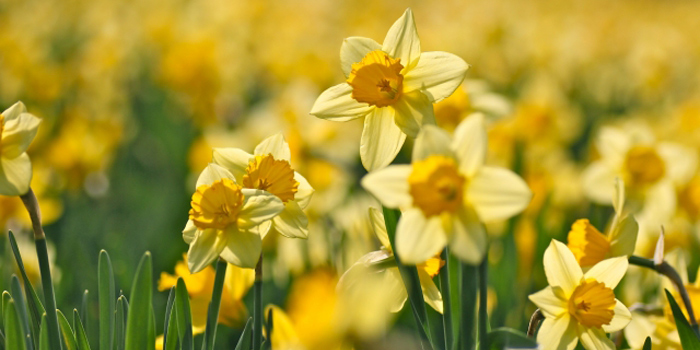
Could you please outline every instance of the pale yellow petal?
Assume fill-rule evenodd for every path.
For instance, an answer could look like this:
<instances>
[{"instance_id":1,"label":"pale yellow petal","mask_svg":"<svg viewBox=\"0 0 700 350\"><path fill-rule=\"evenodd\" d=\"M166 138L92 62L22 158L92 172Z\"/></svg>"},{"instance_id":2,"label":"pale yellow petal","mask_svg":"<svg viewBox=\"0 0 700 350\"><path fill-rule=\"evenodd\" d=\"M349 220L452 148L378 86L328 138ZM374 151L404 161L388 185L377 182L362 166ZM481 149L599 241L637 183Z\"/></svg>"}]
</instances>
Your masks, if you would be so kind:
<instances>
[{"instance_id":1,"label":"pale yellow petal","mask_svg":"<svg viewBox=\"0 0 700 350\"><path fill-rule=\"evenodd\" d=\"M614 195L614 186L617 175L614 168L602 161L597 161L590 164L582 173L582 184L585 195L596 203L603 204L610 204Z\"/></svg>"},{"instance_id":2,"label":"pale yellow petal","mask_svg":"<svg viewBox=\"0 0 700 350\"><path fill-rule=\"evenodd\" d=\"M196 273L202 270L217 259L226 246L227 242L227 236L220 231L215 229L206 229L204 230L198 230L193 241L191 243L187 254L188 266L191 273Z\"/></svg>"},{"instance_id":3,"label":"pale yellow petal","mask_svg":"<svg viewBox=\"0 0 700 350\"><path fill-rule=\"evenodd\" d=\"M613 342L607 337L606 332L599 328L585 328L581 333L580 338L581 342L585 349L590 350L615 350L616 348Z\"/></svg>"},{"instance_id":4,"label":"pale yellow petal","mask_svg":"<svg viewBox=\"0 0 700 350\"><path fill-rule=\"evenodd\" d=\"M523 211L531 201L532 194L528 186L522 178L510 170L504 168L488 167L484 166L475 174L466 187L466 194L465 198L469 204L473 205L481 220L485 222L507 219Z\"/></svg>"},{"instance_id":5,"label":"pale yellow petal","mask_svg":"<svg viewBox=\"0 0 700 350\"><path fill-rule=\"evenodd\" d=\"M183 230L183 239L185 243L189 244L193 241L196 236L197 228L192 220L188 220L186 224L186 226Z\"/></svg>"},{"instance_id":6,"label":"pale yellow petal","mask_svg":"<svg viewBox=\"0 0 700 350\"><path fill-rule=\"evenodd\" d=\"M614 313L613 319L611 320L610 324L606 325L602 325L602 329L607 333L615 332L621 330L627 326L632 320L632 316L628 308L620 301L616 299L616 304L613 311Z\"/></svg>"},{"instance_id":7,"label":"pale yellow petal","mask_svg":"<svg viewBox=\"0 0 700 350\"><path fill-rule=\"evenodd\" d=\"M553 287L560 287L566 296L568 297L579 284L583 276L582 270L573 254L566 245L553 239L544 254L543 264L549 285Z\"/></svg>"},{"instance_id":8,"label":"pale yellow petal","mask_svg":"<svg viewBox=\"0 0 700 350\"><path fill-rule=\"evenodd\" d=\"M464 79L467 70L469 66L465 61L456 55L445 52L425 52L421 54L417 65L408 71L403 82L404 92L420 91L424 93L432 103L436 103L450 96L460 85Z\"/></svg>"},{"instance_id":9,"label":"pale yellow petal","mask_svg":"<svg viewBox=\"0 0 700 350\"><path fill-rule=\"evenodd\" d=\"M389 303L388 307L390 312L395 313L401 311L403 308L408 296L407 292L398 268L390 268L385 271L384 276L384 286L382 287L390 297L388 299Z\"/></svg>"},{"instance_id":10,"label":"pale yellow petal","mask_svg":"<svg viewBox=\"0 0 700 350\"><path fill-rule=\"evenodd\" d=\"M385 206L391 208L402 208L410 206L412 202L412 198L409 193L409 187L408 178L412 170L411 165L393 165L382 169L375 171L364 176L361 181L362 187L375 197Z\"/></svg>"},{"instance_id":11,"label":"pale yellow petal","mask_svg":"<svg viewBox=\"0 0 700 350\"><path fill-rule=\"evenodd\" d=\"M311 110L310 114L322 119L326 119L336 121L346 121L358 118L364 116L375 108L366 103L361 103L352 98L352 87L346 83L343 83L329 88L320 95L315 102Z\"/></svg>"},{"instance_id":12,"label":"pale yellow petal","mask_svg":"<svg viewBox=\"0 0 700 350\"><path fill-rule=\"evenodd\" d=\"M418 273L419 279L423 293L424 301L429 305L436 311L441 314L444 312L443 298L439 290L433 280L431 276L427 274L424 270L418 269Z\"/></svg>"},{"instance_id":13,"label":"pale yellow petal","mask_svg":"<svg viewBox=\"0 0 700 350\"><path fill-rule=\"evenodd\" d=\"M677 186L686 184L695 176L698 166L698 153L693 149L672 143L665 142L658 145L657 151L664 161L665 173L673 182Z\"/></svg>"},{"instance_id":14,"label":"pale yellow petal","mask_svg":"<svg viewBox=\"0 0 700 350\"><path fill-rule=\"evenodd\" d=\"M256 147L254 153L256 155L266 155L271 154L275 160L285 160L289 162L291 158L291 154L290 150L289 145L286 141L281 133L278 133L265 139L259 144Z\"/></svg>"},{"instance_id":15,"label":"pale yellow petal","mask_svg":"<svg viewBox=\"0 0 700 350\"><path fill-rule=\"evenodd\" d=\"M632 145L632 141L627 133L615 127L604 127L600 129L598 136L595 141L596 147L601 156L603 162L610 166L614 167L624 161L626 154Z\"/></svg>"},{"instance_id":16,"label":"pale yellow petal","mask_svg":"<svg viewBox=\"0 0 700 350\"><path fill-rule=\"evenodd\" d=\"M239 230L234 227L227 229L228 242L227 243L221 252L221 258L232 264L242 268L255 268L262 251L262 241L261 236L253 231L247 230Z\"/></svg>"},{"instance_id":17,"label":"pale yellow petal","mask_svg":"<svg viewBox=\"0 0 700 350\"><path fill-rule=\"evenodd\" d=\"M529 298L543 313L547 317L557 318L568 312L568 302L562 299L553 291L553 287L549 286L544 289L536 293L529 295Z\"/></svg>"},{"instance_id":18,"label":"pale yellow petal","mask_svg":"<svg viewBox=\"0 0 700 350\"><path fill-rule=\"evenodd\" d=\"M450 146L451 137L446 131L434 125L426 125L416 138L413 149L412 160L414 162L421 160L423 160L432 155L444 155L452 158L454 154Z\"/></svg>"},{"instance_id":19,"label":"pale yellow petal","mask_svg":"<svg viewBox=\"0 0 700 350\"><path fill-rule=\"evenodd\" d=\"M390 241L386 227L383 214L379 209L370 206L369 211L369 216L371 225L375 235L386 250L392 251L392 249Z\"/></svg>"},{"instance_id":20,"label":"pale yellow petal","mask_svg":"<svg viewBox=\"0 0 700 350\"><path fill-rule=\"evenodd\" d=\"M427 96L418 91L408 93L404 93L401 97L393 106L396 110L395 121L397 125L408 137L415 138L423 125L436 125L433 107Z\"/></svg>"},{"instance_id":21,"label":"pale yellow petal","mask_svg":"<svg viewBox=\"0 0 700 350\"><path fill-rule=\"evenodd\" d=\"M488 244L488 237L483 225L479 220L474 210L469 207L459 208L459 212L452 218L451 222L452 232L447 234L450 238L450 252L463 261L474 265L478 264L483 260Z\"/></svg>"},{"instance_id":22,"label":"pale yellow petal","mask_svg":"<svg viewBox=\"0 0 700 350\"><path fill-rule=\"evenodd\" d=\"M381 50L382 46L372 39L361 37L349 37L344 40L341 46L340 55L341 67L346 79L352 70L352 64L359 62L371 51Z\"/></svg>"},{"instance_id":23,"label":"pale yellow petal","mask_svg":"<svg viewBox=\"0 0 700 350\"><path fill-rule=\"evenodd\" d=\"M420 209L412 208L404 212L397 225L396 240L396 250L402 262L406 264L415 265L424 262L442 250L447 242L447 238L442 226L440 217L435 216L426 219Z\"/></svg>"},{"instance_id":24,"label":"pale yellow petal","mask_svg":"<svg viewBox=\"0 0 700 350\"><path fill-rule=\"evenodd\" d=\"M610 255L614 257L617 256L627 256L632 255L635 249L638 235L639 227L638 223L632 215L627 215L615 225L610 235Z\"/></svg>"},{"instance_id":25,"label":"pale yellow petal","mask_svg":"<svg viewBox=\"0 0 700 350\"><path fill-rule=\"evenodd\" d=\"M276 196L266 191L253 189L241 189L245 197L245 202L239 214L237 223L238 227L245 230L257 226L266 221L270 220L282 212L285 208L284 203Z\"/></svg>"},{"instance_id":26,"label":"pale yellow petal","mask_svg":"<svg viewBox=\"0 0 700 350\"><path fill-rule=\"evenodd\" d=\"M23 113L27 112L26 106L20 101L18 101L10 107L5 110L1 113L5 121L6 122L12 120L16 118Z\"/></svg>"},{"instance_id":27,"label":"pale yellow petal","mask_svg":"<svg viewBox=\"0 0 700 350\"><path fill-rule=\"evenodd\" d=\"M586 279L591 278L603 283L609 288L614 289L624 276L629 265L627 256L622 257L617 257L604 260L598 263L588 270L584 276Z\"/></svg>"},{"instance_id":28,"label":"pale yellow petal","mask_svg":"<svg viewBox=\"0 0 700 350\"><path fill-rule=\"evenodd\" d=\"M375 109L365 117L364 126L361 137L360 152L361 161L365 169L372 171L383 168L391 163L399 152L405 141L406 136L394 122L395 109L389 107Z\"/></svg>"},{"instance_id":29,"label":"pale yellow petal","mask_svg":"<svg viewBox=\"0 0 700 350\"><path fill-rule=\"evenodd\" d=\"M294 201L289 201L284 204L284 210L277 216L273 218L273 225L278 232L282 235L289 238L308 238L308 219L306 215L302 210L298 203Z\"/></svg>"},{"instance_id":30,"label":"pale yellow petal","mask_svg":"<svg viewBox=\"0 0 700 350\"><path fill-rule=\"evenodd\" d=\"M4 129L2 132L2 156L6 158L16 158L25 152L36 135L41 119L38 118L28 113L22 113L16 118L9 120L5 120Z\"/></svg>"},{"instance_id":31,"label":"pale yellow petal","mask_svg":"<svg viewBox=\"0 0 700 350\"><path fill-rule=\"evenodd\" d=\"M464 174L471 177L483 166L487 150L487 135L484 120L484 116L480 113L475 113L464 119L458 126L455 131L452 143L452 147L459 162L460 171Z\"/></svg>"},{"instance_id":32,"label":"pale yellow petal","mask_svg":"<svg viewBox=\"0 0 700 350\"><path fill-rule=\"evenodd\" d=\"M400 63L404 65L406 71L414 67L418 62L420 55L420 42L417 31L413 14L409 7L404 13L392 26L389 30L385 38L382 46L382 50L394 58L400 58Z\"/></svg>"},{"instance_id":33,"label":"pale yellow petal","mask_svg":"<svg viewBox=\"0 0 700 350\"><path fill-rule=\"evenodd\" d=\"M250 160L254 158L254 156L240 149L234 148L213 148L213 162L229 170L237 179L241 179L246 173L246 169L249 164Z\"/></svg>"},{"instance_id":34,"label":"pale yellow petal","mask_svg":"<svg viewBox=\"0 0 700 350\"><path fill-rule=\"evenodd\" d=\"M621 215L623 212L625 200L625 186L624 182L620 177L616 177L614 181L614 192L613 199L612 203L614 208L617 215Z\"/></svg>"},{"instance_id":35,"label":"pale yellow petal","mask_svg":"<svg viewBox=\"0 0 700 350\"><path fill-rule=\"evenodd\" d=\"M30 183L32 178L32 165L29 157L25 152L19 156L13 159L3 158L5 157L0 158L0 195L11 196L16 196L25 194L28 192Z\"/></svg>"},{"instance_id":36,"label":"pale yellow petal","mask_svg":"<svg viewBox=\"0 0 700 350\"><path fill-rule=\"evenodd\" d=\"M203 185L210 185L216 181L223 179L232 179L235 183L235 177L230 171L223 167L219 165L214 163L210 163L201 173L197 180L196 187L199 187Z\"/></svg>"},{"instance_id":37,"label":"pale yellow petal","mask_svg":"<svg viewBox=\"0 0 700 350\"><path fill-rule=\"evenodd\" d=\"M542 350L572 350L576 347L578 339L576 323L566 314L559 318L546 318L542 323L537 335L537 341Z\"/></svg>"},{"instance_id":38,"label":"pale yellow petal","mask_svg":"<svg viewBox=\"0 0 700 350\"><path fill-rule=\"evenodd\" d=\"M302 209L305 209L308 205L310 201L315 190L303 176L295 171L294 176L294 180L299 183L297 194L296 192L294 196L294 201L296 201Z\"/></svg>"}]
</instances>

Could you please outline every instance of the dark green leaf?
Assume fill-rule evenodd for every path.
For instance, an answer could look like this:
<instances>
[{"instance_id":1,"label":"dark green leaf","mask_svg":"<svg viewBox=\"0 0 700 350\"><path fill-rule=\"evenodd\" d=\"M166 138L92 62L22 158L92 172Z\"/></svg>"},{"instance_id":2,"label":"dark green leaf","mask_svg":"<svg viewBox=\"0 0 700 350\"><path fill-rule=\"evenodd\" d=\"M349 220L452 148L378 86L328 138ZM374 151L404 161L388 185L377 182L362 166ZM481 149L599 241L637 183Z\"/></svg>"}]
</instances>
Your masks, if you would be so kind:
<instances>
[{"instance_id":1,"label":"dark green leaf","mask_svg":"<svg viewBox=\"0 0 700 350\"><path fill-rule=\"evenodd\" d=\"M666 295L672 310L673 315L675 320L682 346L684 350L700 350L700 340L697 335L693 330L677 303L669 291L666 289Z\"/></svg>"},{"instance_id":2,"label":"dark green leaf","mask_svg":"<svg viewBox=\"0 0 700 350\"><path fill-rule=\"evenodd\" d=\"M143 350L149 348L149 324L151 321L152 297L152 266L150 253L146 251L140 262L133 282L131 291L129 312L127 316L126 337L125 350Z\"/></svg>"},{"instance_id":3,"label":"dark green leaf","mask_svg":"<svg viewBox=\"0 0 700 350\"><path fill-rule=\"evenodd\" d=\"M59 310L57 310L57 315L61 333L67 350L78 350L77 342L75 338L74 334L69 322L63 313Z\"/></svg>"},{"instance_id":4,"label":"dark green leaf","mask_svg":"<svg viewBox=\"0 0 700 350\"><path fill-rule=\"evenodd\" d=\"M650 337L647 337L644 343L643 348L642 350L652 350L652 342Z\"/></svg>"},{"instance_id":5,"label":"dark green leaf","mask_svg":"<svg viewBox=\"0 0 700 350\"><path fill-rule=\"evenodd\" d=\"M499 349L510 348L529 348L533 349L537 348L537 344L535 340L531 338L528 338L526 334L510 328L498 328L488 333L488 336L492 347Z\"/></svg>"},{"instance_id":6,"label":"dark green leaf","mask_svg":"<svg viewBox=\"0 0 700 350\"><path fill-rule=\"evenodd\" d=\"M124 350L125 346L125 338L126 320L128 313L128 303L125 296L121 295L117 300L116 305L115 317L114 344L114 349L119 350Z\"/></svg>"},{"instance_id":7,"label":"dark green leaf","mask_svg":"<svg viewBox=\"0 0 700 350\"><path fill-rule=\"evenodd\" d=\"M235 350L247 350L251 348L252 340L252 318L249 318L242 333L237 345L236 344Z\"/></svg>"},{"instance_id":8,"label":"dark green leaf","mask_svg":"<svg viewBox=\"0 0 700 350\"><path fill-rule=\"evenodd\" d=\"M81 318L77 310L75 308L73 316L75 321L75 331L78 349L81 350L91 350L87 337Z\"/></svg>"},{"instance_id":9,"label":"dark green leaf","mask_svg":"<svg viewBox=\"0 0 700 350\"><path fill-rule=\"evenodd\" d=\"M11 279L11 290L15 304L15 306L19 316L20 323L26 342L26 348L29 350L33 350L33 339L31 335L31 332L27 313L27 309L21 285L17 276L13 275Z\"/></svg>"},{"instance_id":10,"label":"dark green leaf","mask_svg":"<svg viewBox=\"0 0 700 350\"><path fill-rule=\"evenodd\" d=\"M192 321L189 297L186 286L182 278L178 278L176 289L176 299L175 310L177 318L177 326L180 344L182 350L192 350L194 345L192 330Z\"/></svg>"},{"instance_id":11,"label":"dark green leaf","mask_svg":"<svg viewBox=\"0 0 700 350\"><path fill-rule=\"evenodd\" d=\"M10 230L9 235L10 245L22 278L24 286L24 291L26 296L30 319L35 343L38 341L38 336L40 332L40 323L45 310L43 304L39 299L27 275L20 252L15 239L14 235Z\"/></svg>"},{"instance_id":12,"label":"dark green leaf","mask_svg":"<svg viewBox=\"0 0 700 350\"><path fill-rule=\"evenodd\" d=\"M5 315L4 314L5 334L5 344L7 349L18 350L26 350L26 343L20 319L14 302L11 298L6 304L4 309Z\"/></svg>"},{"instance_id":13,"label":"dark green leaf","mask_svg":"<svg viewBox=\"0 0 700 350\"><path fill-rule=\"evenodd\" d=\"M100 350L105 349L112 349L114 341L114 318L115 302L116 298L115 293L115 284L113 271L111 261L108 253L104 249L99 253L98 268L98 284L99 318L99 346Z\"/></svg>"}]
</instances>

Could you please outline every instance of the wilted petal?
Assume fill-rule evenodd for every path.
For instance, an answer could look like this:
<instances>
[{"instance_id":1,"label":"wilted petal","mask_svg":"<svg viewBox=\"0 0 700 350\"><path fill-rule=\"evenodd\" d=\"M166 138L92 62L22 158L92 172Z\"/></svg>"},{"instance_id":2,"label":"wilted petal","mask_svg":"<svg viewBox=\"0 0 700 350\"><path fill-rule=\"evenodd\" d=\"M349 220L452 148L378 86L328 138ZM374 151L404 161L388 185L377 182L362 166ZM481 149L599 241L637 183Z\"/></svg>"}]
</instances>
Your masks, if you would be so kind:
<instances>
[{"instance_id":1,"label":"wilted petal","mask_svg":"<svg viewBox=\"0 0 700 350\"><path fill-rule=\"evenodd\" d=\"M417 64L420 56L420 42L417 31L413 14L409 7L404 13L392 26L389 30L382 45L382 50L394 58L400 58L400 62L407 71Z\"/></svg>"},{"instance_id":2,"label":"wilted petal","mask_svg":"<svg viewBox=\"0 0 700 350\"><path fill-rule=\"evenodd\" d=\"M364 126L361 137L360 153L362 164L368 171L372 171L383 168L391 163L399 152L405 141L406 136L394 122L395 109L389 107L385 107L376 109L365 117Z\"/></svg>"},{"instance_id":3,"label":"wilted petal","mask_svg":"<svg viewBox=\"0 0 700 350\"><path fill-rule=\"evenodd\" d=\"M566 245L553 239L544 254L543 264L546 276L550 286L555 287L561 287L566 296L570 295L579 284L583 275L581 268L573 254Z\"/></svg>"},{"instance_id":4,"label":"wilted petal","mask_svg":"<svg viewBox=\"0 0 700 350\"><path fill-rule=\"evenodd\" d=\"M278 133L265 139L255 148L254 155L264 155L271 154L275 160L285 160L288 162L290 161L291 157L290 149L288 144L281 133Z\"/></svg>"},{"instance_id":5,"label":"wilted petal","mask_svg":"<svg viewBox=\"0 0 700 350\"><path fill-rule=\"evenodd\" d=\"M375 108L366 103L361 103L352 98L352 87L345 82L327 89L318 97L314 104L310 113L319 118L337 121L346 121L362 117Z\"/></svg>"},{"instance_id":6,"label":"wilted petal","mask_svg":"<svg viewBox=\"0 0 700 350\"><path fill-rule=\"evenodd\" d=\"M273 218L273 224L276 230L285 237L292 238L308 238L308 220L306 215L302 210L298 203L294 201L288 201L285 205L284 210L277 216Z\"/></svg>"},{"instance_id":7,"label":"wilted petal","mask_svg":"<svg viewBox=\"0 0 700 350\"><path fill-rule=\"evenodd\" d=\"M32 178L32 167L29 156L25 153L13 159L3 158L5 157L0 158L0 195L13 196L23 195L28 192L30 183Z\"/></svg>"},{"instance_id":8,"label":"wilted petal","mask_svg":"<svg viewBox=\"0 0 700 350\"><path fill-rule=\"evenodd\" d=\"M403 83L404 93L406 93L418 90L425 94L432 103L436 103L450 96L460 85L464 79L466 72L469 67L465 61L456 55L445 52L425 52L420 55L419 63L406 73Z\"/></svg>"},{"instance_id":9,"label":"wilted petal","mask_svg":"<svg viewBox=\"0 0 700 350\"><path fill-rule=\"evenodd\" d=\"M466 191L466 200L473 205L481 220L485 222L506 219L511 217L523 211L531 201L532 194L529 188L522 178L510 170L504 168L488 167L482 167L470 181Z\"/></svg>"},{"instance_id":10,"label":"wilted petal","mask_svg":"<svg viewBox=\"0 0 700 350\"><path fill-rule=\"evenodd\" d=\"M382 49L381 45L375 41L369 38L359 37L351 37L344 39L340 52L341 69L347 78L352 70L352 64L362 61L362 60L369 52Z\"/></svg>"},{"instance_id":11,"label":"wilted petal","mask_svg":"<svg viewBox=\"0 0 700 350\"><path fill-rule=\"evenodd\" d=\"M373 195L385 206L392 208L401 208L410 206L412 202L412 198L409 193L409 187L408 178L412 170L412 165L394 165L375 171L364 176L361 182L363 188Z\"/></svg>"},{"instance_id":12,"label":"wilted petal","mask_svg":"<svg viewBox=\"0 0 700 350\"><path fill-rule=\"evenodd\" d=\"M412 208L405 212L398 222L396 237L396 247L397 251L403 263L414 265L424 262L432 257L442 249L447 242L447 238L442 226L442 223L439 216L434 216L426 219L420 209Z\"/></svg>"}]
</instances>

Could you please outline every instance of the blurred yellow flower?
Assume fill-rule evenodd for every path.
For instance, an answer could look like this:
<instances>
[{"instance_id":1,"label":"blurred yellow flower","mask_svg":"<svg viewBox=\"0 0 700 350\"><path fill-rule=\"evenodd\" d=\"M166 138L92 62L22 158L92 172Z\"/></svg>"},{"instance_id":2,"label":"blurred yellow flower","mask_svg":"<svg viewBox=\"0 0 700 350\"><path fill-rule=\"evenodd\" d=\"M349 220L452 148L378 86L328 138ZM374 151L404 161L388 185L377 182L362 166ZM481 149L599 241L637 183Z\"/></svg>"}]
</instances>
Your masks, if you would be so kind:
<instances>
[{"instance_id":1,"label":"blurred yellow flower","mask_svg":"<svg viewBox=\"0 0 700 350\"><path fill-rule=\"evenodd\" d=\"M624 328L631 321L631 315L626 306L616 299L613 290L625 274L628 266L627 257L620 257L604 260L595 265L584 274L573 254L563 243L552 240L544 255L544 267L549 286L537 293L530 295L529 299L538 306L546 318L538 331L537 340L543 350L556 349L574 349L579 339L585 348L589 350L615 349L613 342L607 337L606 333L616 332Z\"/></svg>"},{"instance_id":2,"label":"blurred yellow flower","mask_svg":"<svg viewBox=\"0 0 700 350\"><path fill-rule=\"evenodd\" d=\"M522 211L528 204L532 195L526 184L518 175L507 169L485 166L484 161L487 149L487 139L483 116L476 114L465 119L457 128L453 139L443 130L435 126L425 126L416 140L413 151L413 165L394 165L368 174L362 181L362 186L387 207L403 209L403 215L398 224L396 236L396 248L403 262L414 264L422 263L440 252L445 245L449 244L453 253L465 262L475 264L480 262L484 255L488 239L482 223L506 219Z\"/></svg>"},{"instance_id":3,"label":"blurred yellow flower","mask_svg":"<svg viewBox=\"0 0 700 350\"><path fill-rule=\"evenodd\" d=\"M436 104L434 107L435 118L438 126L450 132L454 131L461 121L469 115L479 111L489 117L498 118L502 117L511 112L512 107L510 102L504 97L491 91L487 83L483 81L475 80L465 80L463 84L455 90L453 94Z\"/></svg>"},{"instance_id":4,"label":"blurred yellow flower","mask_svg":"<svg viewBox=\"0 0 700 350\"><path fill-rule=\"evenodd\" d=\"M0 195L11 196L23 195L29 191L29 187L32 177L32 166L28 155L26 151L36 134L41 120L31 114L27 113L25 105L22 102L18 102L0 114Z\"/></svg>"},{"instance_id":5,"label":"blurred yellow flower","mask_svg":"<svg viewBox=\"0 0 700 350\"><path fill-rule=\"evenodd\" d=\"M444 52L428 52L422 53L412 11L408 8L390 29L382 45L369 38L351 37L344 40L340 53L342 70L347 78L347 82L329 88L318 97L310 113L320 118L338 121L346 121L365 116L360 149L360 154L363 166L369 171L385 167L397 156L407 136L416 137L423 124L435 124L432 104L450 96L463 80L468 66L460 57Z\"/></svg>"}]
</instances>

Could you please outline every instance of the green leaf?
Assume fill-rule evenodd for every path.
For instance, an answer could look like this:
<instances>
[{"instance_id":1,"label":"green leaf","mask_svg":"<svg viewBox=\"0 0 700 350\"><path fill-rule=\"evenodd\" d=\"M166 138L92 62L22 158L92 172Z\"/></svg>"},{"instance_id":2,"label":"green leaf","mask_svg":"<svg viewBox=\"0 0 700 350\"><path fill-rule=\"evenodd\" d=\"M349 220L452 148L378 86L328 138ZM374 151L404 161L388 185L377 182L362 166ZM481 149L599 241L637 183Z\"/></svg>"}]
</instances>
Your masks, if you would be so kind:
<instances>
[{"instance_id":1,"label":"green leaf","mask_svg":"<svg viewBox=\"0 0 700 350\"><path fill-rule=\"evenodd\" d=\"M104 249L99 253L98 268L98 291L99 313L99 349L112 349L114 342L114 318L115 302L116 298L115 293L115 283L112 265L109 255Z\"/></svg>"},{"instance_id":2,"label":"green leaf","mask_svg":"<svg viewBox=\"0 0 700 350\"><path fill-rule=\"evenodd\" d=\"M149 335L149 323L151 322L152 296L152 271L151 254L146 251L140 262L133 283L130 297L131 303L127 317L126 336L125 350L141 350L148 349Z\"/></svg>"},{"instance_id":3,"label":"green leaf","mask_svg":"<svg viewBox=\"0 0 700 350\"><path fill-rule=\"evenodd\" d=\"M510 348L530 348L534 349L537 348L537 344L535 340L528 337L525 333L509 328L496 328L487 334L492 347L493 348L501 349Z\"/></svg>"},{"instance_id":4,"label":"green leaf","mask_svg":"<svg viewBox=\"0 0 700 350\"><path fill-rule=\"evenodd\" d=\"M50 350L49 334L47 322L47 318L46 314L42 314L39 339L39 341L38 346L39 350Z\"/></svg>"},{"instance_id":5,"label":"green leaf","mask_svg":"<svg viewBox=\"0 0 700 350\"><path fill-rule=\"evenodd\" d=\"M81 309L79 315L79 321L84 321L84 330L87 334L88 330L88 326L90 323L87 318L88 316L89 293L89 292L86 288L83 294L81 305ZM74 329L76 328L74 325ZM75 319L75 314L74 317Z\"/></svg>"},{"instance_id":6,"label":"green leaf","mask_svg":"<svg viewBox=\"0 0 700 350\"><path fill-rule=\"evenodd\" d=\"M214 346L218 323L222 293L223 289L225 276L227 268L227 262L219 258L216 265L216 272L212 295L207 314L206 328L202 348L204 350L213 350Z\"/></svg>"},{"instance_id":7,"label":"green leaf","mask_svg":"<svg viewBox=\"0 0 700 350\"><path fill-rule=\"evenodd\" d=\"M175 311L173 307L175 302L176 296L175 287L171 288L166 308L166 317L164 331L164 350L176 350L178 346L178 341L177 316Z\"/></svg>"},{"instance_id":8,"label":"green leaf","mask_svg":"<svg viewBox=\"0 0 700 350\"><path fill-rule=\"evenodd\" d=\"M45 304L45 311L47 316L50 346L52 350L58 350L62 349L60 337L60 330L57 313L56 302L51 273L50 263L46 239L43 237L35 239L35 243L39 265Z\"/></svg>"},{"instance_id":9,"label":"green leaf","mask_svg":"<svg viewBox=\"0 0 700 350\"><path fill-rule=\"evenodd\" d=\"M89 350L91 349L89 344L85 330L82 323L81 318L77 310L78 309L74 309L74 313L73 314L75 322L75 329L77 344L79 350Z\"/></svg>"},{"instance_id":10,"label":"green leaf","mask_svg":"<svg viewBox=\"0 0 700 350\"><path fill-rule=\"evenodd\" d=\"M251 348L252 340L252 317L247 321L244 329L234 350L247 350Z\"/></svg>"},{"instance_id":11,"label":"green leaf","mask_svg":"<svg viewBox=\"0 0 700 350\"><path fill-rule=\"evenodd\" d=\"M18 350L26 350L26 344L25 337L21 323L19 314L16 308L15 303L11 298L4 307L5 316L4 314L5 332L5 344L7 349Z\"/></svg>"},{"instance_id":12,"label":"green leaf","mask_svg":"<svg viewBox=\"0 0 700 350\"><path fill-rule=\"evenodd\" d=\"M151 306L150 315L150 320L148 326L148 333L147 350L155 350L156 340L156 328L155 314L152 307Z\"/></svg>"},{"instance_id":13,"label":"green leaf","mask_svg":"<svg viewBox=\"0 0 700 350\"><path fill-rule=\"evenodd\" d=\"M13 275L11 279L11 289L12 295L15 295L14 300L16 309L18 313L20 322L26 343L26 348L29 350L33 350L33 340L30 329L27 312L27 308L25 302L21 285L17 276Z\"/></svg>"},{"instance_id":14,"label":"green leaf","mask_svg":"<svg viewBox=\"0 0 700 350\"><path fill-rule=\"evenodd\" d=\"M470 350L474 347L475 341L474 331L476 318L477 280L477 267L465 263L461 263L462 272L461 305L462 308L461 313L460 330L459 337L462 350Z\"/></svg>"},{"instance_id":15,"label":"green leaf","mask_svg":"<svg viewBox=\"0 0 700 350\"><path fill-rule=\"evenodd\" d=\"M265 324L265 329L266 335L265 340L263 343L262 349L265 350L271 350L271 338L273 330L274 323L273 316L273 310L271 307L268 311L268 313Z\"/></svg>"},{"instance_id":16,"label":"green leaf","mask_svg":"<svg viewBox=\"0 0 700 350\"><path fill-rule=\"evenodd\" d=\"M642 350L652 350L652 342L650 337L647 337L644 343Z\"/></svg>"},{"instance_id":17,"label":"green leaf","mask_svg":"<svg viewBox=\"0 0 700 350\"><path fill-rule=\"evenodd\" d=\"M9 235L10 245L24 285L24 291L26 296L30 319L34 337L34 343L38 342L38 336L40 333L40 322L45 311L44 307L30 281L27 275L20 252L15 239L14 235L10 230Z\"/></svg>"},{"instance_id":18,"label":"green leaf","mask_svg":"<svg viewBox=\"0 0 700 350\"><path fill-rule=\"evenodd\" d=\"M125 338L126 320L128 313L128 304L127 300L125 296L121 295L117 300L116 304L115 317L114 344L114 350L124 350L125 346Z\"/></svg>"},{"instance_id":19,"label":"green leaf","mask_svg":"<svg viewBox=\"0 0 700 350\"><path fill-rule=\"evenodd\" d=\"M667 298L671 307L678 331L682 347L685 350L700 350L700 340L697 335L693 330L677 303L669 291L665 290Z\"/></svg>"},{"instance_id":20,"label":"green leaf","mask_svg":"<svg viewBox=\"0 0 700 350\"><path fill-rule=\"evenodd\" d=\"M64 314L59 310L57 310L57 315L61 333L63 336L64 343L67 350L78 350L77 342L74 335L73 331L71 328L70 324Z\"/></svg>"},{"instance_id":21,"label":"green leaf","mask_svg":"<svg viewBox=\"0 0 700 350\"><path fill-rule=\"evenodd\" d=\"M177 318L177 325L179 340L182 350L192 350L194 345L192 330L192 321L189 297L186 286L182 278L178 278L176 289L175 310Z\"/></svg>"}]
</instances>

